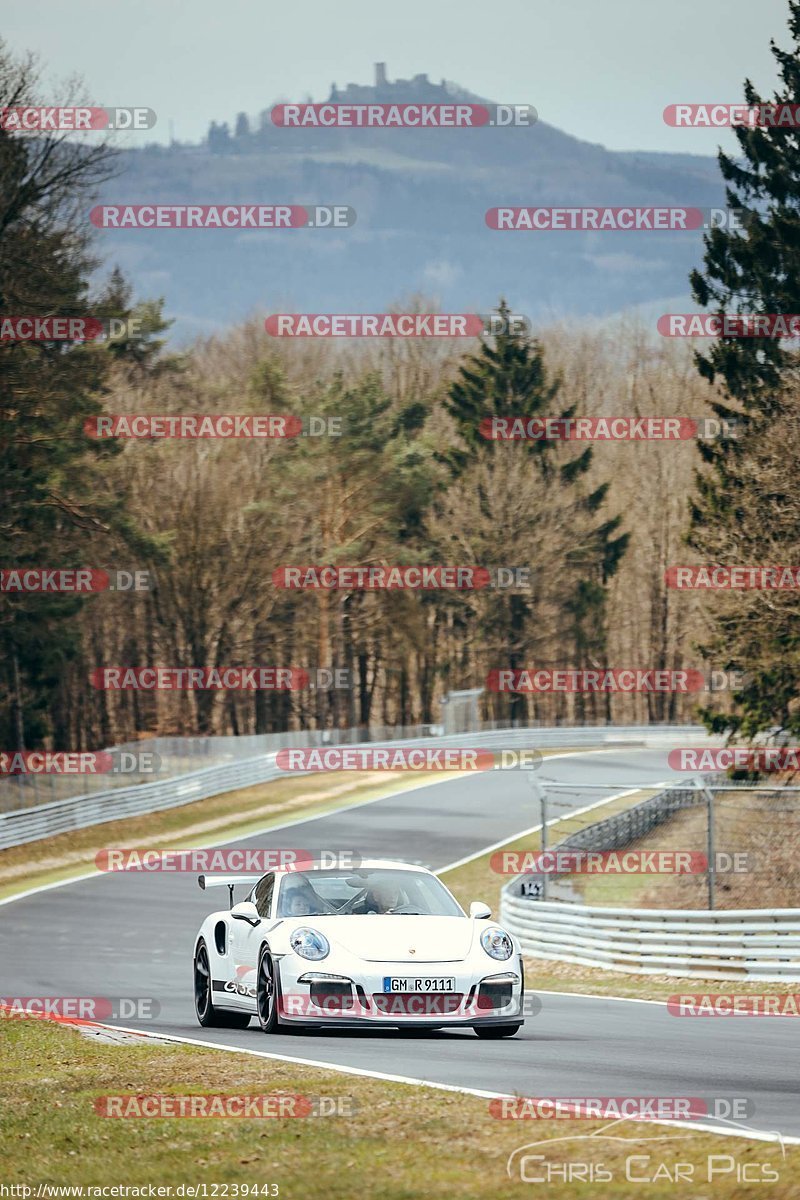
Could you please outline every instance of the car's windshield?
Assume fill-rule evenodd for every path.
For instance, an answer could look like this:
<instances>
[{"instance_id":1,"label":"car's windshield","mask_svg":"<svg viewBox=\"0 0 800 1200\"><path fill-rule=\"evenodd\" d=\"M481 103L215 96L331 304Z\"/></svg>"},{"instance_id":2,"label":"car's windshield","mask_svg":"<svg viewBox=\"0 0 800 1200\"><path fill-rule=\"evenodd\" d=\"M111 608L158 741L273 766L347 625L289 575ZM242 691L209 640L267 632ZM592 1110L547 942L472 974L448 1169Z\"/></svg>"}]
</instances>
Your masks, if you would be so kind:
<instances>
[{"instance_id":1,"label":"car's windshield","mask_svg":"<svg viewBox=\"0 0 800 1200\"><path fill-rule=\"evenodd\" d=\"M464 916L463 912L441 883L433 876L420 872L383 868L353 870L324 870L292 873L284 877L281 884L277 913L279 917L338 915L381 915Z\"/></svg>"}]
</instances>

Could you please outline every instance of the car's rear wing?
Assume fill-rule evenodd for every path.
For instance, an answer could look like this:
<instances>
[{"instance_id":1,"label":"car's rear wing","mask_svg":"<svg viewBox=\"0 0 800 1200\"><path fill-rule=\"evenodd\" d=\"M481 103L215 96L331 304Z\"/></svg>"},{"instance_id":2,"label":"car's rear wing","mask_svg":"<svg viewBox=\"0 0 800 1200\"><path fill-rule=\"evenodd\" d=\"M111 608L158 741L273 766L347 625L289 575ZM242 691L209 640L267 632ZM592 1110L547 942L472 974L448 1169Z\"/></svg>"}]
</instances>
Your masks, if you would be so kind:
<instances>
[{"instance_id":1,"label":"car's rear wing","mask_svg":"<svg viewBox=\"0 0 800 1200\"><path fill-rule=\"evenodd\" d=\"M234 886L246 884L252 886L262 878L262 874L225 874L213 875L199 874L198 883L201 890L205 890L212 887L228 886L229 891L230 907L233 907Z\"/></svg>"}]
</instances>

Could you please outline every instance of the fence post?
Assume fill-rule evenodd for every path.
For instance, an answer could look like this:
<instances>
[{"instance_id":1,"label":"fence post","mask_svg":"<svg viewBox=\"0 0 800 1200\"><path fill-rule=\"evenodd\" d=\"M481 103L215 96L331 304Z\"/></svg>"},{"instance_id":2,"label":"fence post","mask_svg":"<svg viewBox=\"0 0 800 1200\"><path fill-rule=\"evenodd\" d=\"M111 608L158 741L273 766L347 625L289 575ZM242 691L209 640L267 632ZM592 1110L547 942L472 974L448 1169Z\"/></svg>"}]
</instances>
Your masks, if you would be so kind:
<instances>
[{"instance_id":1,"label":"fence post","mask_svg":"<svg viewBox=\"0 0 800 1200\"><path fill-rule=\"evenodd\" d=\"M540 849L543 854L548 848L547 803L546 790L534 771L529 771L528 777L534 792L535 797L539 799L541 820ZM548 875L545 870L542 874L542 901L548 901Z\"/></svg>"},{"instance_id":2,"label":"fence post","mask_svg":"<svg viewBox=\"0 0 800 1200\"><path fill-rule=\"evenodd\" d=\"M714 817L714 796L713 787L706 786L702 780L697 780L697 786L701 787L706 798L707 816L707 870L708 892L708 910L715 910L715 840Z\"/></svg>"}]
</instances>

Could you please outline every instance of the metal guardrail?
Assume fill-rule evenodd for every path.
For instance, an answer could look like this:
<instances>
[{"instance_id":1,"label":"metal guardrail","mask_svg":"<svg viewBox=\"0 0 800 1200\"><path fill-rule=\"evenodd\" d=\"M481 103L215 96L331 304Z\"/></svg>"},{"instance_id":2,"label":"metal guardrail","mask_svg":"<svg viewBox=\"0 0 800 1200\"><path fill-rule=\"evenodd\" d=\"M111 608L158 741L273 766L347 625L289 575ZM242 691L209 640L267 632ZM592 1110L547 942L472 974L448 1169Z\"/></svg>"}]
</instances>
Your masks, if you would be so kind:
<instances>
[{"instance_id":1,"label":"metal guardrail","mask_svg":"<svg viewBox=\"0 0 800 1200\"><path fill-rule=\"evenodd\" d=\"M518 938L526 956L638 974L715 979L745 979L759 981L800 981L800 909L702 910L644 909L601 907L539 899L542 876L533 873L516 877L502 888L499 920ZM624 847L654 828L680 808L704 801L702 789L668 789L624 812L594 824L558 844L557 850L605 850Z\"/></svg>"},{"instance_id":2,"label":"metal guardrail","mask_svg":"<svg viewBox=\"0 0 800 1200\"><path fill-rule=\"evenodd\" d=\"M163 780L73 797L19 810L0 813L0 850L91 826L189 804L218 794L265 783L288 775L275 764L275 752L212 766ZM654 745L679 738L705 741L707 734L698 726L595 726L573 727L560 726L543 728L492 729L437 737L391 739L390 745L476 746L491 749L576 747L592 745ZM324 743L318 733L294 736L296 745L334 745L334 739ZM338 741L346 745L349 731L339 731ZM359 744L386 745L388 740Z\"/></svg>"},{"instance_id":3,"label":"metal guardrail","mask_svg":"<svg viewBox=\"0 0 800 1200\"><path fill-rule=\"evenodd\" d=\"M719 979L742 979L766 981L800 981L800 909L730 910L726 911L630 909L587 907L560 902L540 902L503 893L501 904L501 923L519 938L525 955L638 974Z\"/></svg>"}]
</instances>

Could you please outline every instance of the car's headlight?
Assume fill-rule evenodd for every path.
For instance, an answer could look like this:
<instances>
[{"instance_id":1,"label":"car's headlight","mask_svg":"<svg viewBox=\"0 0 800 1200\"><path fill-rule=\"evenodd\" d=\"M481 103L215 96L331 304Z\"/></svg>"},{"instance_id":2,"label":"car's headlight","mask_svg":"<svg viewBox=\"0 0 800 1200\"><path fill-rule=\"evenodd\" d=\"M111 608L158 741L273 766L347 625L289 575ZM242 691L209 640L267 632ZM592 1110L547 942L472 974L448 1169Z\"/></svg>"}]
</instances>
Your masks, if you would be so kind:
<instances>
[{"instance_id":1,"label":"car's headlight","mask_svg":"<svg viewBox=\"0 0 800 1200\"><path fill-rule=\"evenodd\" d=\"M481 944L485 952L495 960L508 960L513 953L513 945L510 937L502 929L493 928L484 931L481 936Z\"/></svg>"},{"instance_id":2,"label":"car's headlight","mask_svg":"<svg viewBox=\"0 0 800 1200\"><path fill-rule=\"evenodd\" d=\"M290 936L289 941L292 949L300 956L309 960L322 960L329 954L330 946L324 935L313 929L306 927L301 927L294 930Z\"/></svg>"}]
</instances>

